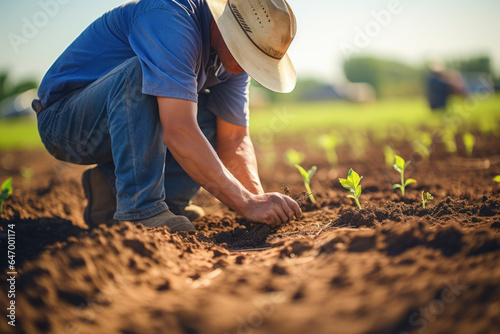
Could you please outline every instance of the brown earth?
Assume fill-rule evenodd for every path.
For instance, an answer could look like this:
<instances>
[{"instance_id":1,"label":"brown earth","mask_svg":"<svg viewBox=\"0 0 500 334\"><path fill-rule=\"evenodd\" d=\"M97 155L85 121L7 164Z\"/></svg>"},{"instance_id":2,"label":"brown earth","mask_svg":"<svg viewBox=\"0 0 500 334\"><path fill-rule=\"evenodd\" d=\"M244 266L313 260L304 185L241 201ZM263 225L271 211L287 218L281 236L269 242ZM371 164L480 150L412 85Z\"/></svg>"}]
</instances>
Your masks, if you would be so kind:
<instances>
[{"instance_id":1,"label":"brown earth","mask_svg":"<svg viewBox=\"0 0 500 334\"><path fill-rule=\"evenodd\" d=\"M0 180L14 175L15 192L7 202L1 225L2 270L0 304L3 315L7 307L8 271L6 257L8 224L15 224L16 246L16 327L8 326L5 315L0 322L1 333L400 333L500 333L500 185L491 180L500 173L500 148L498 138L479 138L474 156L449 155L436 146L428 163L415 157L406 174L419 182L409 187L406 199L392 189L392 183L398 182L398 174L384 163L383 154L374 144L361 160L352 159L347 148L339 150L339 167L329 168L319 152L308 153L306 161L319 166L312 185L318 204L303 204L304 218L276 229L249 224L204 192L196 200L207 209L208 215L196 223L197 234L170 234L167 228L149 229L129 224L88 230L82 218L85 201L79 180L85 167L64 164L41 152L13 152L0 154ZM303 191L299 173L282 163L260 172L266 189L278 192L285 183L294 194ZM363 176L362 210L357 210L337 180L346 176L350 167ZM420 201L421 191L429 191L435 197L424 210ZM274 148L279 153L290 147L305 151L307 146L287 143ZM402 144L397 148L405 159L412 153L408 145ZM27 167L35 174L30 180L20 176Z\"/></svg>"}]
</instances>

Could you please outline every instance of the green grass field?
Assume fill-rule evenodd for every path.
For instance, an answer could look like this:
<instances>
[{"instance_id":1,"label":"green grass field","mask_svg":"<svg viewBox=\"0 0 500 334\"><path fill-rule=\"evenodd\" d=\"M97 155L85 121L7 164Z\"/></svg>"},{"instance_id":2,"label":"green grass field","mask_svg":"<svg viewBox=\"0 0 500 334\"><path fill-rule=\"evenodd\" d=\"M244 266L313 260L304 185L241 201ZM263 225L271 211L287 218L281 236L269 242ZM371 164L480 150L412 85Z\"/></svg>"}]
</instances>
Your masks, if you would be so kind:
<instances>
[{"instance_id":1,"label":"green grass field","mask_svg":"<svg viewBox=\"0 0 500 334\"><path fill-rule=\"evenodd\" d=\"M305 134L309 133L326 132L330 129L343 129L348 131L382 129L394 124L413 127L424 127L431 128L444 125L451 121L483 128L498 125L500 118L500 94L480 98L474 96L468 101L457 99L451 101L450 106L453 111L447 114L431 112L423 99L416 98L410 99L384 100L369 104L355 104L343 101L324 102L318 103L297 104L277 107L277 106L251 112L250 121L252 134L258 134L270 129L277 133L276 136L300 133Z\"/></svg>"},{"instance_id":2,"label":"green grass field","mask_svg":"<svg viewBox=\"0 0 500 334\"><path fill-rule=\"evenodd\" d=\"M22 118L18 119L0 120L0 151L32 149L42 149L43 145L40 140L37 128L37 123L35 118Z\"/></svg>"},{"instance_id":3,"label":"green grass field","mask_svg":"<svg viewBox=\"0 0 500 334\"><path fill-rule=\"evenodd\" d=\"M497 131L500 123L500 94L480 98L474 97L468 101L454 99L450 105L455 112L449 114L435 113L430 112L424 100L419 98L391 100L383 100L368 104L355 104L343 101L338 101L311 103L302 103L271 106L265 109L252 110L250 118L250 128L253 136L258 136L264 133L272 133L275 138L288 137L294 133L298 136L321 132L327 132L332 128L350 131L374 129L383 130L392 125L433 127L442 126L447 122L459 120L464 123L492 132ZM36 121L33 117L28 119L0 120L0 151L31 149L43 149L38 133Z\"/></svg>"}]
</instances>

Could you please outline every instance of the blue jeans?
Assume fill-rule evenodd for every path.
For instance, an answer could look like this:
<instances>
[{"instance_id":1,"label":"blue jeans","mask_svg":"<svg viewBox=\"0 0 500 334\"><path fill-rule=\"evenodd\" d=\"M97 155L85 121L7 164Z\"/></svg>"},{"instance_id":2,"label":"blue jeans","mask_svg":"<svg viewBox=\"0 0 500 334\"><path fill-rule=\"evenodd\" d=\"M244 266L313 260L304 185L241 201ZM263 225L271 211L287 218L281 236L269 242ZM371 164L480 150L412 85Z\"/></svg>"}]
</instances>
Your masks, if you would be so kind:
<instances>
[{"instance_id":1,"label":"blue jeans","mask_svg":"<svg viewBox=\"0 0 500 334\"><path fill-rule=\"evenodd\" d=\"M117 199L117 208L114 218L118 220L136 220L148 218L168 209L179 209L187 205L201 187L189 177L167 149L162 140L162 130L156 97L142 94L142 71L138 58L134 57L126 61L102 77L85 87L75 91L43 110L38 117L38 128L42 141L49 152L57 159L81 165L96 164L106 177ZM198 107L198 123L202 131L213 146L215 141L216 129L216 116L205 108L209 93L200 93Z\"/></svg>"}]
</instances>

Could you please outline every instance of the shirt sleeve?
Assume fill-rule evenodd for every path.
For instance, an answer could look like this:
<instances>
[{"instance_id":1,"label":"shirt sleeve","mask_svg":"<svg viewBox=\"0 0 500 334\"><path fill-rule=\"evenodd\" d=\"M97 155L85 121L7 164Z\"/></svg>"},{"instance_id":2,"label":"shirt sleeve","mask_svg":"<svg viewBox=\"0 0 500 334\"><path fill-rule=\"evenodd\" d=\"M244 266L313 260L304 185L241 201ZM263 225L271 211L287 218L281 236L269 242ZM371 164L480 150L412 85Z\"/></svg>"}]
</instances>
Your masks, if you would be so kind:
<instances>
[{"instance_id":1,"label":"shirt sleeve","mask_svg":"<svg viewBox=\"0 0 500 334\"><path fill-rule=\"evenodd\" d=\"M142 93L150 95L184 99L197 102L197 81L196 68L199 58L201 43L201 38L199 30L193 19L184 11L176 12L165 9L151 9L134 19L129 34L129 42L140 61L143 72Z\"/></svg>"},{"instance_id":2,"label":"shirt sleeve","mask_svg":"<svg viewBox=\"0 0 500 334\"><path fill-rule=\"evenodd\" d=\"M210 88L209 99L207 103L207 108L218 117L230 123L242 126L248 127L249 121L249 95L250 77L245 73L231 76L229 79L215 86Z\"/></svg>"}]
</instances>

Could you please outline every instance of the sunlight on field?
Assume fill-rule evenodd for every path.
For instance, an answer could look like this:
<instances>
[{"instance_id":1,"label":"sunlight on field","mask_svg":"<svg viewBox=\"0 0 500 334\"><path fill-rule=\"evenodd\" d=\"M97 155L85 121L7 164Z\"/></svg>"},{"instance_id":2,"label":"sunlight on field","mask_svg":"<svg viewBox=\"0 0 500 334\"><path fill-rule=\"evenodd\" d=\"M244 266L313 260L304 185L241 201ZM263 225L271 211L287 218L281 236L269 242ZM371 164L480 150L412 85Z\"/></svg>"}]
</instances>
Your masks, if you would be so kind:
<instances>
[{"instance_id":1,"label":"sunlight on field","mask_svg":"<svg viewBox=\"0 0 500 334\"><path fill-rule=\"evenodd\" d=\"M357 104L341 101L314 103L302 103L256 110L250 114L251 134L257 134L270 130L274 132L276 137L295 133L299 135L317 131L326 132L331 128L350 130L358 130L383 129L394 124L406 126L410 125L418 127L424 126L430 128L441 125L452 117L461 117L463 121L474 124L481 123L498 123L500 116L500 95L484 97L474 97L467 101L456 99L450 105L455 112L450 115L439 113L431 113L424 100L419 98L394 100L384 100L369 104Z\"/></svg>"},{"instance_id":2,"label":"sunlight on field","mask_svg":"<svg viewBox=\"0 0 500 334\"><path fill-rule=\"evenodd\" d=\"M30 118L24 118L20 119L0 120L0 151L11 150L34 149L43 148L43 144L41 143L37 128L36 119Z\"/></svg>"},{"instance_id":3,"label":"sunlight on field","mask_svg":"<svg viewBox=\"0 0 500 334\"><path fill-rule=\"evenodd\" d=\"M340 101L309 103L299 103L252 110L250 118L250 129L253 136L269 132L276 138L293 134L299 136L314 132L326 132L330 129L337 129L341 128L349 131L374 129L383 130L392 125L419 127L424 126L430 128L443 125L446 121L458 116L463 121L480 128L489 127L498 128L500 120L500 95L473 98L468 101L457 99L451 103L452 109L459 112L449 115L430 112L424 100L419 98L394 100L384 100L369 104L356 104ZM0 151L43 148L38 133L36 119L21 119L0 120Z\"/></svg>"}]
</instances>

